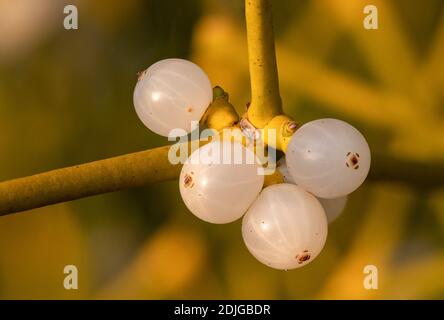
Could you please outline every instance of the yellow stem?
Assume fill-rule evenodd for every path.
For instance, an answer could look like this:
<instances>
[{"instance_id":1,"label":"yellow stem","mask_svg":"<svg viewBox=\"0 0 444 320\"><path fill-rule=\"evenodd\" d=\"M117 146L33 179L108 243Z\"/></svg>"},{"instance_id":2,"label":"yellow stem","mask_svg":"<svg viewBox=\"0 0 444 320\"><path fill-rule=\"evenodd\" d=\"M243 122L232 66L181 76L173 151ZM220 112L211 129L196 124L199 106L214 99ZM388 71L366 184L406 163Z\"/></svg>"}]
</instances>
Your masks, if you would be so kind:
<instances>
[{"instance_id":1,"label":"yellow stem","mask_svg":"<svg viewBox=\"0 0 444 320\"><path fill-rule=\"evenodd\" d=\"M217 131L221 131L222 129L231 127L238 123L239 117L233 105L228 101L229 97L228 94L220 87L218 86L213 89L213 94L214 96L213 101L208 108L205 113L200 122L204 124L209 128L213 129Z\"/></svg>"},{"instance_id":2,"label":"yellow stem","mask_svg":"<svg viewBox=\"0 0 444 320\"><path fill-rule=\"evenodd\" d=\"M282 114L276 116L270 120L263 130L264 143L276 149L286 152L287 147L290 140L294 132L296 132L298 126L289 116Z\"/></svg>"},{"instance_id":3,"label":"yellow stem","mask_svg":"<svg viewBox=\"0 0 444 320\"><path fill-rule=\"evenodd\" d=\"M251 103L248 110L248 117L250 122L257 128L262 128L274 117L282 113L282 106L279 90L279 85L275 51L271 4L271 0L246 0L245 4L248 48L251 90Z\"/></svg>"},{"instance_id":4,"label":"yellow stem","mask_svg":"<svg viewBox=\"0 0 444 320\"><path fill-rule=\"evenodd\" d=\"M7 181L0 183L0 216L16 212L40 207L52 204L119 190L132 187L137 187L174 179L179 175L181 166L171 164L168 159L169 146L153 149L74 166Z\"/></svg>"}]
</instances>

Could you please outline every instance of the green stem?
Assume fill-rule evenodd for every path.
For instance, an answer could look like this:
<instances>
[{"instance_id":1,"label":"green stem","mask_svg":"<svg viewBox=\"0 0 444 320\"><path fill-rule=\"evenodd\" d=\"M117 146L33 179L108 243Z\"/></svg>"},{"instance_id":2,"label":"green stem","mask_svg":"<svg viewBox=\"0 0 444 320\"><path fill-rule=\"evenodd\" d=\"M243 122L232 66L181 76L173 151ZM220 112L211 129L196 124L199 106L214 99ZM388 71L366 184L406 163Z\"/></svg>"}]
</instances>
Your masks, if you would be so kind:
<instances>
[{"instance_id":1,"label":"green stem","mask_svg":"<svg viewBox=\"0 0 444 320\"><path fill-rule=\"evenodd\" d=\"M168 159L169 146L153 149L83 164L7 181L0 183L0 216L12 213L36 208L57 203L128 188L142 186L174 179L179 175L181 166L171 164Z\"/></svg>"}]
</instances>

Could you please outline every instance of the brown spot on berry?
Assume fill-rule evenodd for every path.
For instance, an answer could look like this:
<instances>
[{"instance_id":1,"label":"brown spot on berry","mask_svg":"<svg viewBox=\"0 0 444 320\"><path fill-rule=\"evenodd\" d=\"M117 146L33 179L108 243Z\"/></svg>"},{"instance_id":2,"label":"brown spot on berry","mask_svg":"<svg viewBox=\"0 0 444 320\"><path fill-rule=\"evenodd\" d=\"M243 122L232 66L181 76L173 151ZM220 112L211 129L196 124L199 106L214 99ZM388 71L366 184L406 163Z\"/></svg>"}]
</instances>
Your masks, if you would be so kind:
<instances>
[{"instance_id":1,"label":"brown spot on berry","mask_svg":"<svg viewBox=\"0 0 444 320\"><path fill-rule=\"evenodd\" d=\"M301 255L299 256L298 254L296 257L298 261L298 264L302 264L304 262L309 260L311 256L309 255L307 250L304 250L304 253Z\"/></svg>"},{"instance_id":2,"label":"brown spot on berry","mask_svg":"<svg viewBox=\"0 0 444 320\"><path fill-rule=\"evenodd\" d=\"M359 161L359 157L356 153L348 152L346 158L346 163L347 167L355 169L358 169L359 167L358 163Z\"/></svg>"},{"instance_id":3,"label":"brown spot on berry","mask_svg":"<svg viewBox=\"0 0 444 320\"><path fill-rule=\"evenodd\" d=\"M190 106L189 108L188 106L187 112L191 113L193 110L194 109Z\"/></svg>"},{"instance_id":4,"label":"brown spot on berry","mask_svg":"<svg viewBox=\"0 0 444 320\"><path fill-rule=\"evenodd\" d=\"M356 156L354 158L353 156L351 160L353 165L356 165L358 162L358 160Z\"/></svg>"},{"instance_id":5,"label":"brown spot on berry","mask_svg":"<svg viewBox=\"0 0 444 320\"><path fill-rule=\"evenodd\" d=\"M191 188L195 185L194 184L193 172L189 172L191 173L186 173L184 177L184 184L185 188Z\"/></svg>"}]
</instances>

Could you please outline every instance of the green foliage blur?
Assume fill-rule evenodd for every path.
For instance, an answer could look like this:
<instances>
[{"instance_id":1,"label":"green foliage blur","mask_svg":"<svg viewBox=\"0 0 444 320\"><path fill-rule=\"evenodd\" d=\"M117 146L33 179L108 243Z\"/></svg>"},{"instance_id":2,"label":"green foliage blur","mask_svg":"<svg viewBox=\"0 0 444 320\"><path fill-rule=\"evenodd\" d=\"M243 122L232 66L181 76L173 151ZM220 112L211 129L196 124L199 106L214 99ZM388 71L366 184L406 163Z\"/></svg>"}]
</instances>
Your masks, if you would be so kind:
<instances>
[{"instance_id":1,"label":"green foliage blur","mask_svg":"<svg viewBox=\"0 0 444 320\"><path fill-rule=\"evenodd\" d=\"M433 166L444 162L444 2L438 0L372 1L379 9L379 30L367 31L362 26L364 1L332 0L274 1L275 32L281 91L285 110L301 123L323 117L337 117L352 123L367 137L378 166L388 159L408 160L411 166L399 174L396 182L374 173L362 187L350 197L346 210L330 227L327 243L321 255L305 268L284 272L271 269L257 262L243 246L239 221L226 225L211 225L200 221L188 212L181 200L177 183L171 182L84 199L0 218L0 298L111 299L237 299L444 299L444 188L419 188L408 176L417 164L431 167L430 182L434 179ZM164 145L167 141L146 129L135 114L131 98L137 73L162 58L177 57L193 60L205 70L214 84L223 86L240 113L249 99L249 79L243 1L229 0L164 1L160 0L76 0L0 0L0 181L53 169ZM63 6L74 3L79 9L79 30L63 29ZM63 268L71 263L79 268L79 290L65 290ZM372 264L379 268L379 290L365 290L363 268Z\"/></svg>"}]
</instances>

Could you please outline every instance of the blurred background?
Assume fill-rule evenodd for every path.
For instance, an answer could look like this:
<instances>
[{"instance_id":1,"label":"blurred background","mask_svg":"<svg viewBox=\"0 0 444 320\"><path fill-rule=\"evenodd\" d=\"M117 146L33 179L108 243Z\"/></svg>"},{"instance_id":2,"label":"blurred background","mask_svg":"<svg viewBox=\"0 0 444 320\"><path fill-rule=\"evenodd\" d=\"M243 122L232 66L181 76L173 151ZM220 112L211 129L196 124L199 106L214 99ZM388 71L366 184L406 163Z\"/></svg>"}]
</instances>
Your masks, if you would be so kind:
<instances>
[{"instance_id":1,"label":"blurred background","mask_svg":"<svg viewBox=\"0 0 444 320\"><path fill-rule=\"evenodd\" d=\"M349 200L346 210L330 227L328 240L322 254L305 268L284 272L271 269L257 262L247 251L242 240L239 221L226 225L213 225L202 222L188 212L181 200L177 183L171 182L84 199L0 218L0 298L115 299L232 299L433 299L444 298L444 110L444 2L440 0L372 1L379 11L379 31L366 31L362 25L366 1L330 0L274 1L274 14L281 93L286 111L301 123L323 117L339 117L357 127L368 139L374 159L369 179ZM144 128L134 112L132 95L137 73L158 60L169 57L187 58L200 65L208 74L213 84L223 86L240 113L249 99L249 81L243 0L192 0L188 1L142 0L77 0L0 0L0 181L163 145L168 142ZM75 3L79 12L79 30L63 29L63 6ZM69 264L77 265L79 272L79 290L65 290L63 268ZM365 290L363 268L369 264L377 265L379 273L379 290Z\"/></svg>"}]
</instances>

